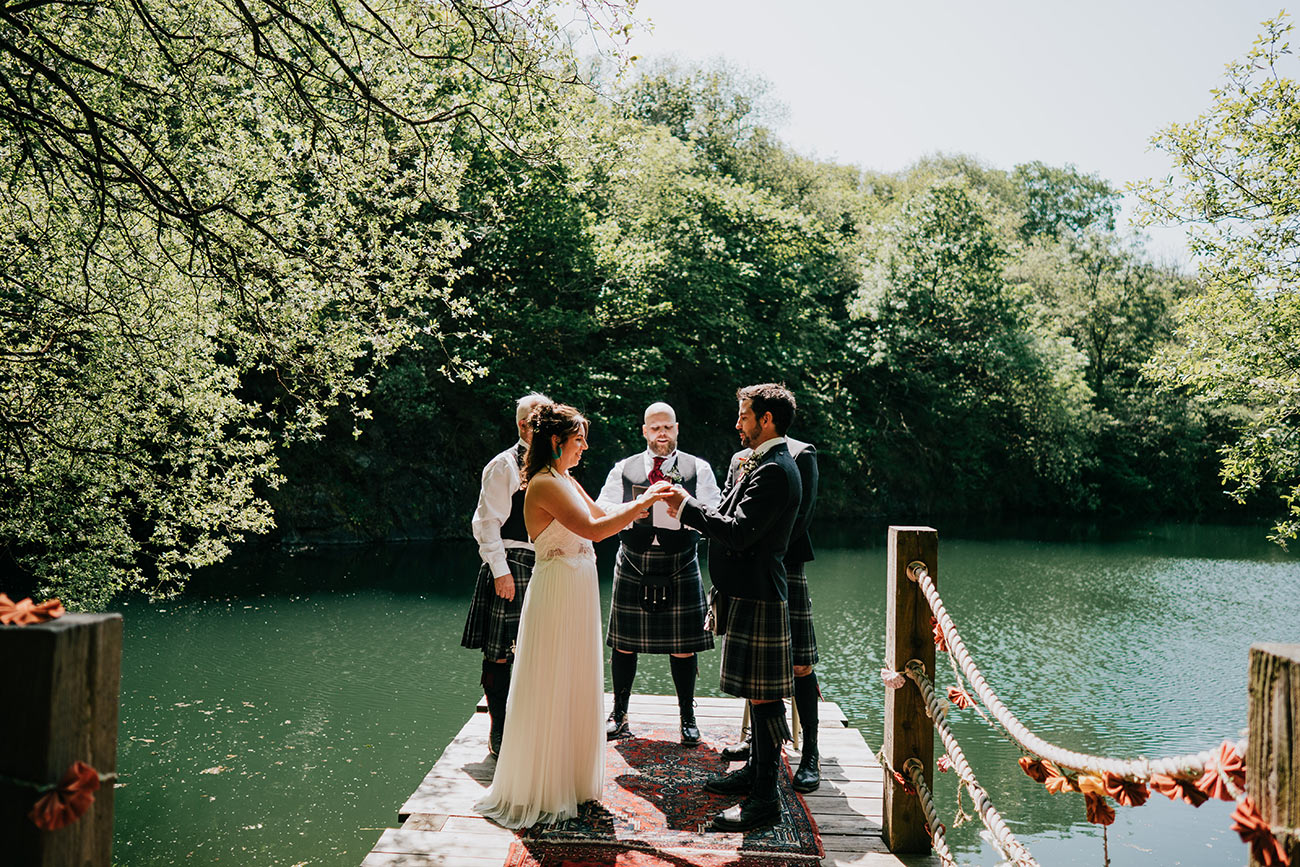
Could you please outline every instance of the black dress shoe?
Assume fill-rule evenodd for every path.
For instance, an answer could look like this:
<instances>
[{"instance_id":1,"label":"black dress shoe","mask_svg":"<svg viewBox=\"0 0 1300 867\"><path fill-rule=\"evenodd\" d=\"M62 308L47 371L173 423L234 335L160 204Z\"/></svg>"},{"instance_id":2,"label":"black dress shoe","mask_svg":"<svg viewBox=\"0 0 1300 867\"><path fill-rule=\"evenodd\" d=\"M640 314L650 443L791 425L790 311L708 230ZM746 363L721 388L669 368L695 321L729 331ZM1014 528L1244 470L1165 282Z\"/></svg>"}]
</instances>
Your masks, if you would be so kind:
<instances>
[{"instance_id":1,"label":"black dress shoe","mask_svg":"<svg viewBox=\"0 0 1300 867\"><path fill-rule=\"evenodd\" d=\"M740 804L723 811L715 816L711 826L713 830L728 832L742 832L779 822L781 818L781 807L778 798L760 799L750 797Z\"/></svg>"},{"instance_id":2,"label":"black dress shoe","mask_svg":"<svg viewBox=\"0 0 1300 867\"><path fill-rule=\"evenodd\" d=\"M693 716L685 717L681 718L681 744L684 746L698 746L702 737L696 721Z\"/></svg>"},{"instance_id":3,"label":"black dress shoe","mask_svg":"<svg viewBox=\"0 0 1300 867\"><path fill-rule=\"evenodd\" d=\"M490 731L488 749L489 755L495 758L499 755L501 747L503 733L494 728Z\"/></svg>"},{"instance_id":4,"label":"black dress shoe","mask_svg":"<svg viewBox=\"0 0 1300 867\"><path fill-rule=\"evenodd\" d=\"M725 761L731 762L738 761L747 761L751 753L751 743L747 740L740 743L725 746L720 752L720 757Z\"/></svg>"},{"instance_id":5,"label":"black dress shoe","mask_svg":"<svg viewBox=\"0 0 1300 867\"><path fill-rule=\"evenodd\" d=\"M815 752L805 752L802 758L797 770L792 779L792 786L795 791L801 793L809 793L818 790L820 783L819 755Z\"/></svg>"},{"instance_id":6,"label":"black dress shoe","mask_svg":"<svg viewBox=\"0 0 1300 867\"><path fill-rule=\"evenodd\" d=\"M749 794L753 788L754 774L752 765L747 764L741 768L722 776L708 779L703 786L704 790L712 793L726 795Z\"/></svg>"},{"instance_id":7,"label":"black dress shoe","mask_svg":"<svg viewBox=\"0 0 1300 867\"><path fill-rule=\"evenodd\" d=\"M626 713L620 714L616 711L610 715L607 721L606 728L606 732L607 740L611 740L630 736L630 728Z\"/></svg>"}]
</instances>

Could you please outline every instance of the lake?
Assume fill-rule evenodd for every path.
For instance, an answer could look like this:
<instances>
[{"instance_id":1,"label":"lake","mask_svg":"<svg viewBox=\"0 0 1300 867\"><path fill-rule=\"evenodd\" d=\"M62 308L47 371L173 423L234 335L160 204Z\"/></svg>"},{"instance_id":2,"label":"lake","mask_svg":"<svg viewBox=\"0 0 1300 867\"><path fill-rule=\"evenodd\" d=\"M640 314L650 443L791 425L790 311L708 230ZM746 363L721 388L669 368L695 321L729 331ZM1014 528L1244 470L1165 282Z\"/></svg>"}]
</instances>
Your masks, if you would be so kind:
<instances>
[{"instance_id":1,"label":"lake","mask_svg":"<svg viewBox=\"0 0 1300 867\"><path fill-rule=\"evenodd\" d=\"M478 562L472 543L329 548L244 555L199 575L182 598L158 604L135 599L118 606L125 622L114 864L119 865L358 865L481 696L478 653L458 646ZM1263 527L1160 524L1104 529L1046 523L970 528L938 521L940 594L989 684L1027 726L1054 743L1082 751L1125 757L1194 753L1240 737L1245 724L1248 647L1255 641L1300 643L1300 558L1266 541ZM884 688L879 679L885 635L885 527L816 527L817 560L808 566L821 656L818 672L825 698L838 703L874 750L881 745ZM1018 750L967 710L950 717L969 762L1012 829L1044 865L1101 864L1101 830L1086 823L1081 795L1049 795L1019 771ZM1120 809L1108 835L1111 862L1120 866L1245 864L1247 851L1230 828L1231 805L1219 801L1195 809L1154 794L1144 808ZM961 862L994 865L999 859L978 837L978 820L955 829L956 785L951 775L938 775L935 800ZM638 692L672 694L667 659L643 657L637 675ZM717 651L701 656L700 695L717 695ZM608 611L613 547L599 546L603 601ZM939 691L953 681L940 654Z\"/></svg>"}]
</instances>

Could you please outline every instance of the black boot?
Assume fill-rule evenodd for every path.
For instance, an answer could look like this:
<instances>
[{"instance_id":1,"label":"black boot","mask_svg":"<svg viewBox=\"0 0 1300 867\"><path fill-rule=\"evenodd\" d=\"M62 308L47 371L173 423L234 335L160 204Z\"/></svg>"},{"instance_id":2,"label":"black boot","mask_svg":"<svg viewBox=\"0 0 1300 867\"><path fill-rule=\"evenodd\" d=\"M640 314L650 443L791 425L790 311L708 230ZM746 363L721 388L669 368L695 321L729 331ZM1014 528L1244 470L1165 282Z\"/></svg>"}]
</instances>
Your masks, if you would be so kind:
<instances>
[{"instance_id":1,"label":"black boot","mask_svg":"<svg viewBox=\"0 0 1300 867\"><path fill-rule=\"evenodd\" d=\"M748 795L753 788L754 774L754 760L752 753L747 756L745 765L738 769L722 776L708 779L703 787L705 791L717 794L730 795Z\"/></svg>"},{"instance_id":2,"label":"black boot","mask_svg":"<svg viewBox=\"0 0 1300 867\"><path fill-rule=\"evenodd\" d=\"M698 667L697 655L683 658L670 655L670 667L678 700L681 726L681 743L685 746L698 746L701 736L694 714L694 693Z\"/></svg>"},{"instance_id":3,"label":"black boot","mask_svg":"<svg viewBox=\"0 0 1300 867\"><path fill-rule=\"evenodd\" d=\"M800 763L791 783L796 792L807 793L817 790L820 784L820 773L818 743L818 709L819 689L815 672L803 677L796 677L794 681L795 700L799 713L802 737L802 753Z\"/></svg>"},{"instance_id":4,"label":"black boot","mask_svg":"<svg viewBox=\"0 0 1300 867\"><path fill-rule=\"evenodd\" d=\"M494 757L499 754L504 732L506 703L508 696L512 666L510 662L498 662L485 658L482 665L481 683L487 701L490 720L489 753Z\"/></svg>"},{"instance_id":5,"label":"black boot","mask_svg":"<svg viewBox=\"0 0 1300 867\"><path fill-rule=\"evenodd\" d=\"M747 736L745 740L738 743L725 746L720 752L720 758L727 762L740 761L748 761L751 754L752 738L752 734Z\"/></svg>"},{"instance_id":6,"label":"black boot","mask_svg":"<svg viewBox=\"0 0 1300 867\"><path fill-rule=\"evenodd\" d=\"M777 787L781 745L784 739L785 723L783 702L777 701L753 705L753 732L751 759L753 785L748 797L738 805L723 811L714 818L711 828L718 831L741 832L780 822L781 810Z\"/></svg>"},{"instance_id":7,"label":"black boot","mask_svg":"<svg viewBox=\"0 0 1300 867\"><path fill-rule=\"evenodd\" d=\"M624 653L615 649L611 658L611 668L613 683L613 709L607 721L606 730L607 740L631 736L627 717L629 703L637 665L637 655L633 653Z\"/></svg>"}]
</instances>

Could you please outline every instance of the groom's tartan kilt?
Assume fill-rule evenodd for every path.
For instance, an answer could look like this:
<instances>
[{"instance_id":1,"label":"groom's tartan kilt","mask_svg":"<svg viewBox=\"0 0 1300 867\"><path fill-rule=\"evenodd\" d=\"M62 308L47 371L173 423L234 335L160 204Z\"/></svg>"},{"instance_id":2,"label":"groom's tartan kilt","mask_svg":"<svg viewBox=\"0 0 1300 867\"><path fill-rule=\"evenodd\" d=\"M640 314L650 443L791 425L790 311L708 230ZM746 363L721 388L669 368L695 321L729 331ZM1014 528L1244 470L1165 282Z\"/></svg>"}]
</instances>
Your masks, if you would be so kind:
<instances>
[{"instance_id":1,"label":"groom's tartan kilt","mask_svg":"<svg viewBox=\"0 0 1300 867\"><path fill-rule=\"evenodd\" d=\"M506 549L506 559L515 584L514 598L508 601L495 593L494 578L488 565L484 562L480 568L461 642L462 647L482 650L485 657L494 660L506 658L512 653L517 636L522 606L535 561L535 552L530 549L511 547Z\"/></svg>"},{"instance_id":2,"label":"groom's tartan kilt","mask_svg":"<svg viewBox=\"0 0 1300 867\"><path fill-rule=\"evenodd\" d=\"M799 666L811 666L819 661L812 612L812 605L805 570L805 564L800 563L796 565L787 564L788 603L793 659L793 664Z\"/></svg>"},{"instance_id":3,"label":"groom's tartan kilt","mask_svg":"<svg viewBox=\"0 0 1300 867\"><path fill-rule=\"evenodd\" d=\"M773 700L792 696L794 692L790 624L787 602L783 601L768 602L734 597L730 601L726 633L723 637L721 659L721 690L730 695L752 699Z\"/></svg>"},{"instance_id":4,"label":"groom's tartan kilt","mask_svg":"<svg viewBox=\"0 0 1300 867\"><path fill-rule=\"evenodd\" d=\"M650 654L689 653L710 649L714 646L712 634L705 629L706 604L698 560L694 545L681 553L666 553L652 549L644 553L634 551L621 544L616 556L612 600L607 632L607 645L618 650ZM648 574L673 576L669 603L662 611L648 612L642 608L643 591L640 576Z\"/></svg>"}]
</instances>

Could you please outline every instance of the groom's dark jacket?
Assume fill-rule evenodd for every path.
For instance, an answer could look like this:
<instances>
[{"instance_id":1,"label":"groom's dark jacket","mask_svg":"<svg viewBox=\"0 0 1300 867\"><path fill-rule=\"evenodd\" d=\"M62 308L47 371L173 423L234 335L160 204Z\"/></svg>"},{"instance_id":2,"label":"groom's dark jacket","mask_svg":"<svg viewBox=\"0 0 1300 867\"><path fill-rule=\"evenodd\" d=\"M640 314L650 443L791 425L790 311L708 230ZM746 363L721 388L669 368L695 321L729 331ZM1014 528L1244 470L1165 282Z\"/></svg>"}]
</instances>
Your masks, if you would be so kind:
<instances>
[{"instance_id":1,"label":"groom's dark jacket","mask_svg":"<svg viewBox=\"0 0 1300 867\"><path fill-rule=\"evenodd\" d=\"M682 523L699 531L709 540L709 572L713 585L728 596L766 601L784 601L787 597L786 571L783 561L792 528L798 516L802 486L799 472L785 444L779 443L764 452L729 491L716 510L688 496L679 511Z\"/></svg>"}]
</instances>

